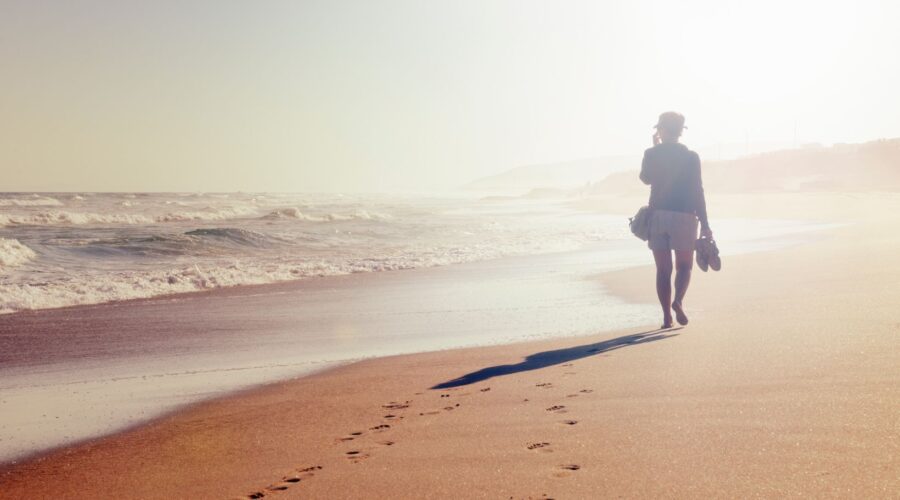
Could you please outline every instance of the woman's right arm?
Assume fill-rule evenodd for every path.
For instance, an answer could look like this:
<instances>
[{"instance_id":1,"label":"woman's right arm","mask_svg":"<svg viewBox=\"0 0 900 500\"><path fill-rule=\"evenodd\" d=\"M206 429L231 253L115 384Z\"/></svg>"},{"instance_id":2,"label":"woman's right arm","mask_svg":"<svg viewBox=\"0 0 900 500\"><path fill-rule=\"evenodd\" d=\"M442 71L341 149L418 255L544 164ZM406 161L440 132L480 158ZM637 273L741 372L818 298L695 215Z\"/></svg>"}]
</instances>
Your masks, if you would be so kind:
<instances>
[{"instance_id":1,"label":"woman's right arm","mask_svg":"<svg viewBox=\"0 0 900 500\"><path fill-rule=\"evenodd\" d=\"M648 160L648 150L646 150L643 157L642 162L641 171L639 176L642 182L649 185L652 181L650 173L650 168Z\"/></svg>"}]
</instances>

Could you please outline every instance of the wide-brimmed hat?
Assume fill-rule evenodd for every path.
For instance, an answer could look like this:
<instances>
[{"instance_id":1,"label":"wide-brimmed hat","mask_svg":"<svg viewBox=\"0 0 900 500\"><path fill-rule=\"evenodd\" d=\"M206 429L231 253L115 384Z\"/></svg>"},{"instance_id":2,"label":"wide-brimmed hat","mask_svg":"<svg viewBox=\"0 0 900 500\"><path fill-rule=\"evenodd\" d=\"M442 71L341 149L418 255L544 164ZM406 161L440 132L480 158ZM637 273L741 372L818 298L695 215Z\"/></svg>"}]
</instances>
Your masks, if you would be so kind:
<instances>
[{"instance_id":1,"label":"wide-brimmed hat","mask_svg":"<svg viewBox=\"0 0 900 500\"><path fill-rule=\"evenodd\" d=\"M685 120L684 116L678 112L670 111L669 112L665 112L660 115L657 123L653 128L663 128L667 130L677 131L688 128L684 124Z\"/></svg>"}]
</instances>

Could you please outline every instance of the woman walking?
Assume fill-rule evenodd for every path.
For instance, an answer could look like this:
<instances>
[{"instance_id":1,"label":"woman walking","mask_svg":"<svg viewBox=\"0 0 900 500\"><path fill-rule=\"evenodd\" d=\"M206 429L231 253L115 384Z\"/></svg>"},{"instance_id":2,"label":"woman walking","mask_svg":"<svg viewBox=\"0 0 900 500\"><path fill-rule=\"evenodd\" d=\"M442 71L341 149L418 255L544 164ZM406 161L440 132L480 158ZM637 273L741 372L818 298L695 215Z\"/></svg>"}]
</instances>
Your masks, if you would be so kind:
<instances>
[{"instance_id":1,"label":"woman walking","mask_svg":"<svg viewBox=\"0 0 900 500\"><path fill-rule=\"evenodd\" d=\"M645 151L641 168L640 179L651 186L649 205L651 209L648 246L653 252L657 270L656 277L656 290L663 312L663 328L672 328L672 310L679 324L688 325L688 318L684 312L683 303L690 281L699 220L702 237L713 238L707 217L705 197L702 182L699 155L678 142L684 129L684 116L675 112L666 112L660 115L653 138L653 147ZM675 295L672 299L673 251L675 259Z\"/></svg>"}]
</instances>

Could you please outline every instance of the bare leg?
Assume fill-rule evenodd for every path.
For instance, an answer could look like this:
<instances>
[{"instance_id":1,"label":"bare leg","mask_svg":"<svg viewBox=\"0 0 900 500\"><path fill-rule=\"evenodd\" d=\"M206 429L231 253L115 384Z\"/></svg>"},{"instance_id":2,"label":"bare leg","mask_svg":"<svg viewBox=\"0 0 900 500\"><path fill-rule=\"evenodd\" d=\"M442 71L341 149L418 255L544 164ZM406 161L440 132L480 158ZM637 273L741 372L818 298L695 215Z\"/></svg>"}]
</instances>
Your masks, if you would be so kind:
<instances>
[{"instance_id":1,"label":"bare leg","mask_svg":"<svg viewBox=\"0 0 900 500\"><path fill-rule=\"evenodd\" d=\"M675 286L675 297L672 306L679 324L684 325L688 325L688 319L683 310L682 304L690 282L691 274L693 263L693 250L675 250L675 265L676 269Z\"/></svg>"},{"instance_id":2,"label":"bare leg","mask_svg":"<svg viewBox=\"0 0 900 500\"><path fill-rule=\"evenodd\" d=\"M660 304L662 308L664 317L663 328L669 328L672 326L671 303L671 279L673 267L672 260L672 254L670 250L667 249L663 250L652 250L656 264L656 289Z\"/></svg>"}]
</instances>

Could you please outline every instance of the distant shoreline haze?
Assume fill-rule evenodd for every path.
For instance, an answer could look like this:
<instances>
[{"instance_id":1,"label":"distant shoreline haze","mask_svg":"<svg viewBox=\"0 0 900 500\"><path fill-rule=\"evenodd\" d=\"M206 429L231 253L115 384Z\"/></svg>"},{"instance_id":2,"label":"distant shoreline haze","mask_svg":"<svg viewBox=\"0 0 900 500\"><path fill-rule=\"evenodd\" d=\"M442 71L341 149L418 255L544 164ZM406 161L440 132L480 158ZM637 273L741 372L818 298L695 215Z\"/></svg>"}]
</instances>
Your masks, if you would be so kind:
<instances>
[{"instance_id":1,"label":"distant shoreline haze","mask_svg":"<svg viewBox=\"0 0 900 500\"><path fill-rule=\"evenodd\" d=\"M900 142L900 138L876 140L858 144L837 144L828 147L817 144L809 144L799 148L761 152L730 160L719 161L701 156L704 180L707 190L714 193L726 192L856 190L900 190ZM481 178L462 186L464 190L497 194L543 196L622 194L639 194L646 191L646 187L637 180L636 173L640 167L641 156L632 157L611 157L515 168L497 175Z\"/></svg>"}]
</instances>

